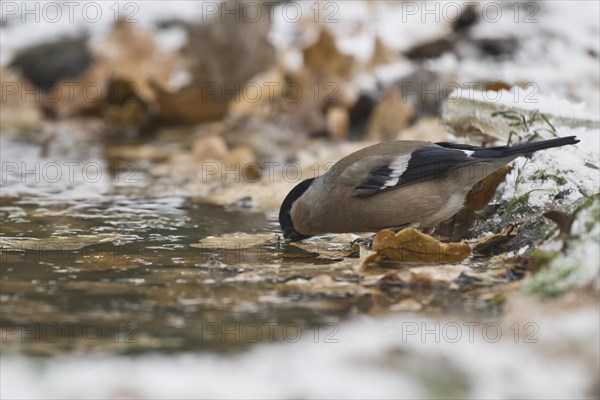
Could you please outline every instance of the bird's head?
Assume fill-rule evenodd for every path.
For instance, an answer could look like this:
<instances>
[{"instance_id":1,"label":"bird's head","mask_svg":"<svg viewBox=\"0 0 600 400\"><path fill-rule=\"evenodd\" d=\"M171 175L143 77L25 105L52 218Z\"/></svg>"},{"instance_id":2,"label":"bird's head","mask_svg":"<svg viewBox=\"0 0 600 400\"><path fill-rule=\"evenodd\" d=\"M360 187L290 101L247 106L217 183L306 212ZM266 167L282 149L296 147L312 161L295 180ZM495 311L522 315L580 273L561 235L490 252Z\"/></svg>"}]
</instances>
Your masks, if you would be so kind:
<instances>
[{"instance_id":1,"label":"bird's head","mask_svg":"<svg viewBox=\"0 0 600 400\"><path fill-rule=\"evenodd\" d=\"M295 230L291 212L294 202L304 194L304 193L312 184L315 178L310 178L301 182L290 191L284 200L281 206L279 216L279 222L285 239L288 239L292 241L296 241L311 237L308 235L303 235Z\"/></svg>"}]
</instances>

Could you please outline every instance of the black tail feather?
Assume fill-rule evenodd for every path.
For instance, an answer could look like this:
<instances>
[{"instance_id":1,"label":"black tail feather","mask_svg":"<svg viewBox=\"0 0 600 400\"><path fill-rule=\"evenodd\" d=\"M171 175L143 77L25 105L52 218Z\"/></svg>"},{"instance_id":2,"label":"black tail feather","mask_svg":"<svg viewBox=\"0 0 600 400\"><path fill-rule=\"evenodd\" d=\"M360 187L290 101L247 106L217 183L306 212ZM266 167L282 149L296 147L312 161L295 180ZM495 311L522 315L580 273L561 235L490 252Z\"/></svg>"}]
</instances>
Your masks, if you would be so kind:
<instances>
[{"instance_id":1,"label":"black tail feather","mask_svg":"<svg viewBox=\"0 0 600 400\"><path fill-rule=\"evenodd\" d=\"M471 155L471 157L478 158L502 158L514 156L515 157L523 154L532 153L536 151L567 145L573 145L579 143L579 141L576 136L568 136L570 137L565 137L524 144L521 144L513 146L506 146L475 150Z\"/></svg>"}]
</instances>

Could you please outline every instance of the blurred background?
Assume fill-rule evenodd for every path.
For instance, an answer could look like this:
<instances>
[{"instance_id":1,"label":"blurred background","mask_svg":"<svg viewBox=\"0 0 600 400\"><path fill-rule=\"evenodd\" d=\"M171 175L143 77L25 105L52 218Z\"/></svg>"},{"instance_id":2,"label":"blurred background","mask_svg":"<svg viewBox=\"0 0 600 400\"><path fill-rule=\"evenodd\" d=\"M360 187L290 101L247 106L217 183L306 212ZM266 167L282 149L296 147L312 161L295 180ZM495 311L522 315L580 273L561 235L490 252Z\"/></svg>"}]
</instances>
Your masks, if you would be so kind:
<instances>
[{"instance_id":1,"label":"blurred background","mask_svg":"<svg viewBox=\"0 0 600 400\"><path fill-rule=\"evenodd\" d=\"M600 66L600 10L598 2L536 1L174 1L66 2L1 0L0 5L0 154L2 159L0 316L2 329L1 384L3 398L331 397L494 398L549 397L597 398L599 394L598 234ZM456 141L487 146L568 133L580 136L582 146L523 161L509 173L481 219L466 218L447 228L447 238L481 240L494 235L494 242L463 266L434 266L402 278L380 270L363 273L359 259L348 258L350 236L293 247L277 241L279 204L292 187L302 179L319 175L340 158L371 143L392 140ZM544 220L550 204L563 214Z\"/></svg>"}]
</instances>

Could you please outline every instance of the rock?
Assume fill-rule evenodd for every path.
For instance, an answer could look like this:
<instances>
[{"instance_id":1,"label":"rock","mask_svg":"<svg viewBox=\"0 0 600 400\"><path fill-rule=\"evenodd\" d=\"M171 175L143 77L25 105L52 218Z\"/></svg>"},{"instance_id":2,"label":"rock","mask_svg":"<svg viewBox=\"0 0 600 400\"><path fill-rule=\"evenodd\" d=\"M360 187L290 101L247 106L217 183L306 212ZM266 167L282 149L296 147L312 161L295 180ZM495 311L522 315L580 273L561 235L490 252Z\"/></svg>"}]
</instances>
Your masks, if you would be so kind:
<instances>
[{"instance_id":1,"label":"rock","mask_svg":"<svg viewBox=\"0 0 600 400\"><path fill-rule=\"evenodd\" d=\"M407 50L404 54L408 59L419 61L438 58L447 53L452 53L459 57L476 55L480 57L501 57L512 56L518 47L518 43L517 39L512 37L496 38L480 38L474 39L466 35L464 29L471 25L467 24L459 25L455 26L456 32L451 33L446 36L434 39L428 42L418 44ZM465 17L464 22L468 22Z\"/></svg>"},{"instance_id":2,"label":"rock","mask_svg":"<svg viewBox=\"0 0 600 400\"><path fill-rule=\"evenodd\" d=\"M88 47L88 37L63 38L55 41L41 43L25 49L18 53L10 65L10 67L20 73L23 77L32 82L42 90L46 90L52 85L66 78L72 78L78 76L92 64L93 57Z\"/></svg>"},{"instance_id":3,"label":"rock","mask_svg":"<svg viewBox=\"0 0 600 400\"><path fill-rule=\"evenodd\" d=\"M486 38L475 41L475 46L485 55L496 57L505 56L510 56L517 50L518 46L518 42L516 38L507 37L509 38Z\"/></svg>"},{"instance_id":4,"label":"rock","mask_svg":"<svg viewBox=\"0 0 600 400\"><path fill-rule=\"evenodd\" d=\"M407 50L404 54L406 57L412 60L417 60L438 58L443 54L447 52L454 52L456 40L451 37L441 37L443 38L438 38L432 41L416 45Z\"/></svg>"},{"instance_id":5,"label":"rock","mask_svg":"<svg viewBox=\"0 0 600 400\"><path fill-rule=\"evenodd\" d=\"M453 30L456 32L467 32L473 25L477 24L480 19L479 11L477 5L473 4L467 4L460 15L453 24Z\"/></svg>"},{"instance_id":6,"label":"rock","mask_svg":"<svg viewBox=\"0 0 600 400\"><path fill-rule=\"evenodd\" d=\"M362 93L351 106L348 111L350 120L349 125L349 136L354 139L362 137L368 125L370 118L377 103L373 97Z\"/></svg>"}]
</instances>

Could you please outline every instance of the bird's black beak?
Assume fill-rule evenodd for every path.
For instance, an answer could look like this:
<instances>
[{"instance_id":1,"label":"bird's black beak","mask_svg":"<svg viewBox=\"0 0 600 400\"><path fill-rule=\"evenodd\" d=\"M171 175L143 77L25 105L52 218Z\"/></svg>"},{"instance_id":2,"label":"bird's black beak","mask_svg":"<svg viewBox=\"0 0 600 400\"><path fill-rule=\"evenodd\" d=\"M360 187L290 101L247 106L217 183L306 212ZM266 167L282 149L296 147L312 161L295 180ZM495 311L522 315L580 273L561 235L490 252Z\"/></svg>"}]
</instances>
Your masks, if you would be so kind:
<instances>
[{"instance_id":1,"label":"bird's black beak","mask_svg":"<svg viewBox=\"0 0 600 400\"><path fill-rule=\"evenodd\" d=\"M285 239L293 242L295 241L299 241L311 237L307 235L303 235L297 232L292 228L286 228L288 229L283 229L283 235Z\"/></svg>"}]
</instances>

